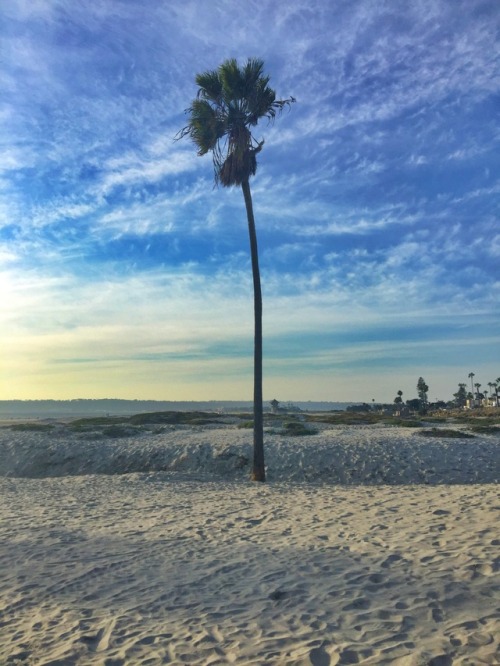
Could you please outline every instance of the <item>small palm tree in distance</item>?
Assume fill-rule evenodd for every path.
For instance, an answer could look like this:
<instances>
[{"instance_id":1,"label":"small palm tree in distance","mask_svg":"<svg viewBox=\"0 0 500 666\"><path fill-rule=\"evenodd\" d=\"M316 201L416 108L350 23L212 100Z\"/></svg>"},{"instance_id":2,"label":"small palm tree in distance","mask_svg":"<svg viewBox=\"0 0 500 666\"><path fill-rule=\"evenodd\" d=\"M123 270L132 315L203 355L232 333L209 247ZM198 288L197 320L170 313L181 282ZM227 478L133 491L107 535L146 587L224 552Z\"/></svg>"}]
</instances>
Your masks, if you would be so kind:
<instances>
[{"instance_id":1,"label":"small palm tree in distance","mask_svg":"<svg viewBox=\"0 0 500 666\"><path fill-rule=\"evenodd\" d=\"M473 379L475 375L473 372L470 372L468 375L468 377L471 381L471 392L474 393L474 390Z\"/></svg>"},{"instance_id":2,"label":"small palm tree in distance","mask_svg":"<svg viewBox=\"0 0 500 666\"><path fill-rule=\"evenodd\" d=\"M241 186L245 202L250 242L254 295L254 452L252 480L265 481L262 378L262 299L257 240L252 199L249 180L257 171L257 155L262 149L265 140L257 141L252 134L252 128L256 126L259 120L265 118L271 122L286 108L296 101L293 97L283 100L276 99L275 91L269 87L269 76L264 75L264 64L261 59L251 58L241 68L235 59L227 59L217 69L199 74L194 78L198 88L197 97L186 111L189 116L188 124L177 134L176 139L188 137L194 142L200 156L212 152L215 183L224 187Z\"/></svg>"}]
</instances>

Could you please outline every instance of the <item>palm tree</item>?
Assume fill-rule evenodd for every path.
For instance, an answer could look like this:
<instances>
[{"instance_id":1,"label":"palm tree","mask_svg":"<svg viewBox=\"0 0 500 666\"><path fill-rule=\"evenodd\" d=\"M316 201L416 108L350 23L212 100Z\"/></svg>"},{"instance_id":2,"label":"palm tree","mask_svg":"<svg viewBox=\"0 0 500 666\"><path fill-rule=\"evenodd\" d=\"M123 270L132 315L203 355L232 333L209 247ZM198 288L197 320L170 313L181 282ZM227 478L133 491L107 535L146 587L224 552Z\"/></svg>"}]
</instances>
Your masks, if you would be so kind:
<instances>
[{"instance_id":1,"label":"palm tree","mask_svg":"<svg viewBox=\"0 0 500 666\"><path fill-rule=\"evenodd\" d=\"M471 385L472 393L474 393L474 390L473 379L475 375L473 372L470 372L468 375L468 377L471 381Z\"/></svg>"},{"instance_id":2,"label":"palm tree","mask_svg":"<svg viewBox=\"0 0 500 666\"><path fill-rule=\"evenodd\" d=\"M254 454L252 480L265 481L263 425L262 368L262 299L256 230L249 179L256 173L257 165L256 155L262 150L264 140L258 141L253 137L251 129L264 117L271 122L286 108L296 101L293 97L277 101L275 91L268 86L269 77L263 74L264 64L262 60L251 57L241 69L235 59L228 59L221 64L218 69L198 74L195 79L198 89L197 97L186 111L189 115L189 122L177 135L176 140L188 136L194 143L200 156L212 152L215 183L224 187L241 186L245 203L249 233L254 294Z\"/></svg>"},{"instance_id":3,"label":"palm tree","mask_svg":"<svg viewBox=\"0 0 500 666\"><path fill-rule=\"evenodd\" d=\"M498 387L498 386L500 383L500 378L498 378L493 384L495 395L495 406L499 406Z\"/></svg>"},{"instance_id":4,"label":"palm tree","mask_svg":"<svg viewBox=\"0 0 500 666\"><path fill-rule=\"evenodd\" d=\"M394 403L398 405L402 403L402 398L403 392L400 390L398 390L397 395L394 400Z\"/></svg>"},{"instance_id":5,"label":"palm tree","mask_svg":"<svg viewBox=\"0 0 500 666\"><path fill-rule=\"evenodd\" d=\"M496 396L496 384L493 382L488 382L489 389L490 389L489 393L490 397L490 405L492 406L496 406L496 401L497 403Z\"/></svg>"},{"instance_id":6,"label":"palm tree","mask_svg":"<svg viewBox=\"0 0 500 666\"><path fill-rule=\"evenodd\" d=\"M458 391L454 394L453 394L456 399L457 405L458 407L462 407L465 406L467 398L466 385L465 383L459 383L458 386L459 387Z\"/></svg>"}]
</instances>

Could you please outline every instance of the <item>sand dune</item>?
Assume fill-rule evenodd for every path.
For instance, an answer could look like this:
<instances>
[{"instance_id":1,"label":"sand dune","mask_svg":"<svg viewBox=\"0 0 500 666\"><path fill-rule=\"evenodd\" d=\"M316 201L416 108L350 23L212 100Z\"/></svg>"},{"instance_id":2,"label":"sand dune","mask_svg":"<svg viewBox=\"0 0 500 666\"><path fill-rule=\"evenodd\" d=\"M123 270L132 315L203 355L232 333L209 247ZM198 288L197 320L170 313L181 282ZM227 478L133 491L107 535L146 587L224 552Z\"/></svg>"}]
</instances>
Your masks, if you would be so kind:
<instances>
[{"instance_id":1,"label":"sand dune","mask_svg":"<svg viewBox=\"0 0 500 666\"><path fill-rule=\"evenodd\" d=\"M499 444L495 437L450 442L420 438L403 428L328 428L315 437L289 439L268 434L269 484L252 484L246 480L246 462L252 433L231 428L189 428L110 441L57 434L0 432L2 476L0 480L0 664L108 666L175 664L220 664L458 666L500 663L500 544L498 484ZM105 476L112 462L123 473ZM129 470L136 464L149 471Z\"/></svg>"},{"instance_id":2,"label":"sand dune","mask_svg":"<svg viewBox=\"0 0 500 666\"><path fill-rule=\"evenodd\" d=\"M478 436L471 439L448 439L419 436L422 429L382 426L319 426L320 432L312 437L289 437L266 431L266 458L269 479L279 481L319 481L338 484L477 483L496 483L500 481L499 437L490 435ZM107 437L102 427L91 431L75 432L66 424L47 432L0 430L0 475L36 478L69 475L94 474L115 474L150 471L176 471L208 478L247 479L252 453L252 431L231 426L168 426L153 430L143 427L128 429L126 437Z\"/></svg>"}]
</instances>

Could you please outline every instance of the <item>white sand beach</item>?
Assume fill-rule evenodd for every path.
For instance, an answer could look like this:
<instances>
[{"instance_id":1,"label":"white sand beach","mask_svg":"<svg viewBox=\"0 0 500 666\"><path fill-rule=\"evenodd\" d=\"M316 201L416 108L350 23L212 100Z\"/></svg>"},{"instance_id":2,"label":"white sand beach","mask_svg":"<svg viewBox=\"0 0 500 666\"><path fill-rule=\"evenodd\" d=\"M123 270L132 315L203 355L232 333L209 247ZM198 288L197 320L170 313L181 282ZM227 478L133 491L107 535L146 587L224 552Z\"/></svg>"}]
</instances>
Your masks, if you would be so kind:
<instances>
[{"instance_id":1,"label":"white sand beach","mask_svg":"<svg viewBox=\"0 0 500 666\"><path fill-rule=\"evenodd\" d=\"M500 665L500 527L499 514L500 444L498 435L483 435L470 439L423 438L410 428L375 426L323 427L318 435L302 438L266 433L268 484L255 484L247 480L252 433L230 426L177 426L133 432L127 437L108 438L59 426L48 432L0 430L0 663L36 666L154 666L161 664L217 664L453 666Z\"/></svg>"}]
</instances>

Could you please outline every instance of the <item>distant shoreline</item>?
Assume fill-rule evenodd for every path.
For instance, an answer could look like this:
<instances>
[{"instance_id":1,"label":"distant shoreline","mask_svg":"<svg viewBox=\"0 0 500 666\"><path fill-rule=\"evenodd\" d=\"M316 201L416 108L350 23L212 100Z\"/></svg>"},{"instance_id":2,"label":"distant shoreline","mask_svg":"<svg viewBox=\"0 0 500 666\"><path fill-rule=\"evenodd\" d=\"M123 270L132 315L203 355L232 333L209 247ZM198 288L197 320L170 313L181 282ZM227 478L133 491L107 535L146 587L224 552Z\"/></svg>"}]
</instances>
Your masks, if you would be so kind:
<instances>
[{"instance_id":1,"label":"distant shoreline","mask_svg":"<svg viewBox=\"0 0 500 666\"><path fill-rule=\"evenodd\" d=\"M107 399L76 399L72 400L0 400L0 419L76 417L82 416L131 415L143 412L158 411L206 411L251 412L254 404L250 401L226 401L222 400L200 401L165 401L143 400ZM343 411L350 405L358 403L348 402L310 401L282 401L284 406L290 404L302 411Z\"/></svg>"}]
</instances>

